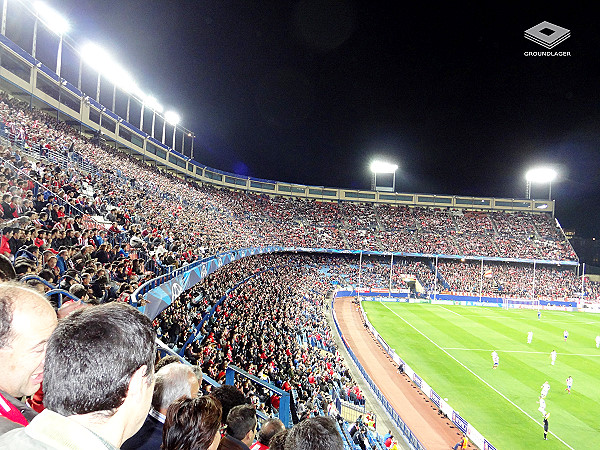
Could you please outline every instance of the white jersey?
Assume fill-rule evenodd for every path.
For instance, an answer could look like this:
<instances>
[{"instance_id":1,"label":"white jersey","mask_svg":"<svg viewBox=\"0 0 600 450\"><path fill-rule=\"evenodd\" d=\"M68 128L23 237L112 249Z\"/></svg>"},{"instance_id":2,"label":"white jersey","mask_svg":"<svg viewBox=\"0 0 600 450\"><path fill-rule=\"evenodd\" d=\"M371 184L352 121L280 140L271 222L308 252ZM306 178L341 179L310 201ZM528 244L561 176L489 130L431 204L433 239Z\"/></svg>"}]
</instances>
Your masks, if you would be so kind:
<instances>
[{"instance_id":1,"label":"white jersey","mask_svg":"<svg viewBox=\"0 0 600 450\"><path fill-rule=\"evenodd\" d=\"M546 382L542 385L541 396L542 398L546 397L550 388L550 386L548 382Z\"/></svg>"},{"instance_id":2,"label":"white jersey","mask_svg":"<svg viewBox=\"0 0 600 450\"><path fill-rule=\"evenodd\" d=\"M598 335L595 340L596 344L596 347L599 348L600 348L600 335Z\"/></svg>"},{"instance_id":3,"label":"white jersey","mask_svg":"<svg viewBox=\"0 0 600 450\"><path fill-rule=\"evenodd\" d=\"M533 336L533 332L531 331L529 331L527 335L527 343L531 343L532 341Z\"/></svg>"},{"instance_id":4,"label":"white jersey","mask_svg":"<svg viewBox=\"0 0 600 450\"><path fill-rule=\"evenodd\" d=\"M555 350L553 350L550 355L551 359L552 366L555 362L557 357L557 354Z\"/></svg>"},{"instance_id":5,"label":"white jersey","mask_svg":"<svg viewBox=\"0 0 600 450\"><path fill-rule=\"evenodd\" d=\"M546 405L545 400L542 398L540 398L539 402L540 406L539 406L538 410L544 414L546 413L545 409Z\"/></svg>"}]
</instances>

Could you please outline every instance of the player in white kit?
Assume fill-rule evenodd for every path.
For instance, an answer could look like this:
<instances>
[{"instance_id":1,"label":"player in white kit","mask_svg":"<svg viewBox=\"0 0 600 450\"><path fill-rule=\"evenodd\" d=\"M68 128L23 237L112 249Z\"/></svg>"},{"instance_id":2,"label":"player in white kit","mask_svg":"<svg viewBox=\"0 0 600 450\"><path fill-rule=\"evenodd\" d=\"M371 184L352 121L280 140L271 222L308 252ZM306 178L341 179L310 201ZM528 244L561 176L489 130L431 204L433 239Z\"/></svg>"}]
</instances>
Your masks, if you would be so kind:
<instances>
[{"instance_id":1,"label":"player in white kit","mask_svg":"<svg viewBox=\"0 0 600 450\"><path fill-rule=\"evenodd\" d=\"M538 409L541 413L545 415L546 413L545 409L546 405L544 398L540 397L539 401L539 405L540 405Z\"/></svg>"},{"instance_id":2,"label":"player in white kit","mask_svg":"<svg viewBox=\"0 0 600 450\"><path fill-rule=\"evenodd\" d=\"M572 387L573 381L573 379L570 375L566 380L566 389L565 389L570 395Z\"/></svg>"},{"instance_id":3,"label":"player in white kit","mask_svg":"<svg viewBox=\"0 0 600 450\"><path fill-rule=\"evenodd\" d=\"M495 369L498 367L499 363L499 357L496 351L494 349L491 354L493 361L493 369Z\"/></svg>"},{"instance_id":4,"label":"player in white kit","mask_svg":"<svg viewBox=\"0 0 600 450\"><path fill-rule=\"evenodd\" d=\"M550 386L548 382L546 380L545 383L541 386L542 390L541 391L540 398L545 398L547 395L550 388Z\"/></svg>"},{"instance_id":5,"label":"player in white kit","mask_svg":"<svg viewBox=\"0 0 600 450\"><path fill-rule=\"evenodd\" d=\"M555 365L556 358L557 356L557 352L554 350L553 350L550 355L551 361L551 365Z\"/></svg>"},{"instance_id":6,"label":"player in white kit","mask_svg":"<svg viewBox=\"0 0 600 450\"><path fill-rule=\"evenodd\" d=\"M531 344L533 336L533 332L531 331L529 331L527 335L527 343L530 344Z\"/></svg>"}]
</instances>

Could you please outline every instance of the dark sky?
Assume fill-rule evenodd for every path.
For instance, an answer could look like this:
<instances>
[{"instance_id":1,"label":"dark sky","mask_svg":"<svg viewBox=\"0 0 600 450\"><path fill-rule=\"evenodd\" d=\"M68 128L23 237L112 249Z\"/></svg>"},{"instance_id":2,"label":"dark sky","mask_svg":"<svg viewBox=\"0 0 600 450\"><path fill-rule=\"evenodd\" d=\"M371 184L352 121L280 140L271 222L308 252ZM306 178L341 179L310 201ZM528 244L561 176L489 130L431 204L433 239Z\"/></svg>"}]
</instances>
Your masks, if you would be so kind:
<instances>
[{"instance_id":1,"label":"dark sky","mask_svg":"<svg viewBox=\"0 0 600 450\"><path fill-rule=\"evenodd\" d=\"M579 236L599 235L600 133L599 32L594 22L595 11L570 2L546 3L537 7L501 2L450 2L442 8L432 1L406 7L399 2L337 0L267 1L169 1L57 0L49 3L72 19L71 37L79 43L85 38L100 42L127 66L142 87L182 114L182 124L196 133L195 151L197 161L222 170L269 179L338 187L370 188L369 162L378 155L399 164L396 191L523 198L525 194L524 171L535 163L549 163L560 169L560 178L551 188L557 203L557 216L564 228L575 228ZM552 50L570 52L569 57L526 57L523 52L548 50L524 38L525 30L545 20L571 30L571 37ZM538 199L548 195L547 188L538 187L532 192Z\"/></svg>"}]
</instances>

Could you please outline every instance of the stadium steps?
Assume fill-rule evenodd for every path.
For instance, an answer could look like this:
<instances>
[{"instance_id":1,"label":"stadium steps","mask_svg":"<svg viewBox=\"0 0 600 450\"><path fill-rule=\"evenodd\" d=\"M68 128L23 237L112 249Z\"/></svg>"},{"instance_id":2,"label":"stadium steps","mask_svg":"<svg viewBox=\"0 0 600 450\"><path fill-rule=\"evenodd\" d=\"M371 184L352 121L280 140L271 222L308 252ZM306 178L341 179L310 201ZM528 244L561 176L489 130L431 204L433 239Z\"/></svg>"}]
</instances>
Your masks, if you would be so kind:
<instances>
[{"instance_id":1,"label":"stadium steps","mask_svg":"<svg viewBox=\"0 0 600 450\"><path fill-rule=\"evenodd\" d=\"M374 205L373 204L373 208L377 224L378 231L386 231L386 230L382 222L378 212L378 208Z\"/></svg>"}]
</instances>

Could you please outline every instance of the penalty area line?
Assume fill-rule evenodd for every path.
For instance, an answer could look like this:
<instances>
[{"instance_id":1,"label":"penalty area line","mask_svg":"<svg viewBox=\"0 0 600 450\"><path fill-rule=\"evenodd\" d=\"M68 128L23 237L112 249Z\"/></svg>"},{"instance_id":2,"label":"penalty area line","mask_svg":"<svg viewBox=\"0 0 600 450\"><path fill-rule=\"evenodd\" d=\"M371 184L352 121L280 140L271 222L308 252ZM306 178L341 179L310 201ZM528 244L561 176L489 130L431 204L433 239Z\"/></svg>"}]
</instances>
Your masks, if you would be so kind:
<instances>
[{"instance_id":1,"label":"penalty area line","mask_svg":"<svg viewBox=\"0 0 600 450\"><path fill-rule=\"evenodd\" d=\"M439 349L474 376L491 389L511 404L534 422L540 426L544 426L502 393L492 386L486 381L460 361L422 332L382 302L378 302L383 304L387 309L409 326ZM574 449L554 433L551 431L548 432L552 435L567 447L572 450Z\"/></svg>"}]
</instances>

